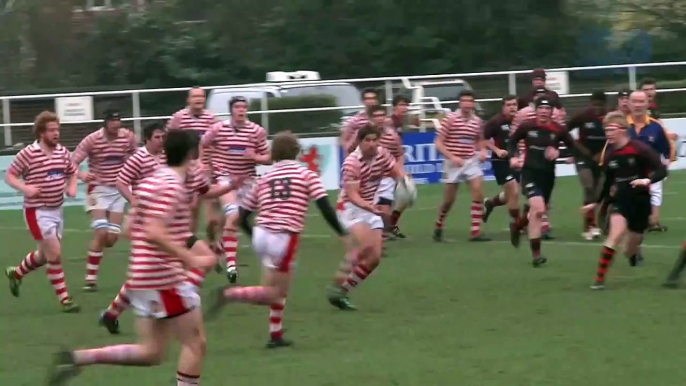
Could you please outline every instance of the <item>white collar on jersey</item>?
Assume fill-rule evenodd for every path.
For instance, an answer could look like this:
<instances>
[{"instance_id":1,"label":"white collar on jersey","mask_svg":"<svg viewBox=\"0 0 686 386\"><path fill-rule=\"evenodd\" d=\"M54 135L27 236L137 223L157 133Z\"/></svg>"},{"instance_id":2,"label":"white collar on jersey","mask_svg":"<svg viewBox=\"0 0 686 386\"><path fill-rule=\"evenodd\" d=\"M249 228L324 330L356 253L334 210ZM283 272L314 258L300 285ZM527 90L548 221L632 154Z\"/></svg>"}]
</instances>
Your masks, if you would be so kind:
<instances>
[{"instance_id":1,"label":"white collar on jersey","mask_svg":"<svg viewBox=\"0 0 686 386\"><path fill-rule=\"evenodd\" d=\"M42 148L41 148L38 140L35 140L29 147L35 150L42 150ZM55 146L55 150L60 150L62 147L62 145L58 143L56 147Z\"/></svg>"}]
</instances>

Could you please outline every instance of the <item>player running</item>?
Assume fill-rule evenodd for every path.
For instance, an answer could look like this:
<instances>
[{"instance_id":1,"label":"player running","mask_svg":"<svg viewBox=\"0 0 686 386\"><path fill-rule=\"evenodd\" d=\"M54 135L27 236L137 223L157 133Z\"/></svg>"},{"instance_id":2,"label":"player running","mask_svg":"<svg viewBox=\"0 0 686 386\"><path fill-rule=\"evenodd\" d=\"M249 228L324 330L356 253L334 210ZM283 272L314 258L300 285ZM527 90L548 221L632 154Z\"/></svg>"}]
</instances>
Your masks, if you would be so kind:
<instances>
[{"instance_id":1,"label":"player running","mask_svg":"<svg viewBox=\"0 0 686 386\"><path fill-rule=\"evenodd\" d=\"M91 292L97 291L98 272L105 248L111 248L117 242L123 221L126 201L116 187L117 176L124 163L137 149L137 142L133 132L122 127L119 112L108 112L105 118L103 127L84 138L77 147L72 157L73 163L78 167L84 160L88 159L90 172L86 174L86 180L92 188L89 192L87 200L87 211L91 213L92 221L91 226L94 230L94 237L90 244L87 259L87 273L83 290Z\"/></svg>"},{"instance_id":2,"label":"player running","mask_svg":"<svg viewBox=\"0 0 686 386\"><path fill-rule=\"evenodd\" d=\"M187 106L173 114L172 118L167 122L167 130L182 129L186 129L194 131L202 138L205 134L217 121L216 117L210 111L206 109L206 92L201 88L196 86L189 90L187 98ZM218 215L218 202L214 200L206 203L205 207L206 209L205 213L207 221L206 233L209 241L213 246L216 241L217 230L221 227L221 216ZM193 231L197 230L197 225L201 204L193 207L191 213ZM209 154L205 153L201 161L208 171L208 175L211 168ZM218 245L215 249L220 252Z\"/></svg>"},{"instance_id":3,"label":"player running","mask_svg":"<svg viewBox=\"0 0 686 386\"><path fill-rule=\"evenodd\" d=\"M588 205L597 201L595 195L598 191L601 181L601 169L599 164L600 158L606 143L605 130L603 126L603 120L607 112L607 99L604 92L599 91L592 94L590 100L590 105L580 111L570 119L567 126L569 131L578 130L578 138L576 142L577 147L586 149L590 157L578 156L575 160L576 169L583 191L583 204ZM585 213L582 237L589 241L600 237L602 231L598 228L595 209Z\"/></svg>"},{"instance_id":4,"label":"player running","mask_svg":"<svg viewBox=\"0 0 686 386\"><path fill-rule=\"evenodd\" d=\"M404 168L404 149L402 145L402 141L391 120L387 117L385 108L381 106L373 106L370 110L373 122L380 132L379 145L385 148L395 159L400 168ZM389 176L384 176L380 183L379 188L375 197L375 204L383 212L382 216L386 225L384 232L384 239L399 238L406 238L396 226L391 226L392 215L392 211L395 195L396 180Z\"/></svg>"},{"instance_id":5,"label":"player running","mask_svg":"<svg viewBox=\"0 0 686 386\"><path fill-rule=\"evenodd\" d=\"M627 118L629 126L629 132L630 137L640 140L649 146L661 156L665 165L669 165L670 161L676 161L676 154L674 144L670 139L669 134L660 121L650 117L648 113L648 98L645 92L641 91L634 91L630 97L630 107L631 111ZM664 232L668 229L660 224L660 208L662 204L663 192L663 182L659 181L650 187L652 207L649 232Z\"/></svg>"},{"instance_id":6,"label":"player running","mask_svg":"<svg viewBox=\"0 0 686 386\"><path fill-rule=\"evenodd\" d=\"M353 249L351 244L346 245L349 252L334 279L334 284L329 288L328 299L331 304L343 310L354 310L355 308L350 302L348 295L351 290L363 282L379 264L382 250L382 231L384 227L381 210L374 205L374 198L383 177L389 175L394 178L404 178L406 174L390 153L379 145L380 133L374 124L368 124L357 132L358 148L345 158L342 168L342 189L339 194L337 209L339 220L349 231L357 245L357 253L351 253Z\"/></svg>"},{"instance_id":7,"label":"player running","mask_svg":"<svg viewBox=\"0 0 686 386\"><path fill-rule=\"evenodd\" d=\"M521 184L523 192L528 199L530 209L527 217L523 217L517 222L513 222L510 226L511 241L514 247L518 247L520 242L520 231L528 226L528 236L532 253L532 262L534 267L539 267L548 260L541 254L541 244L542 220L552 193L555 182L555 167L559 152L558 148L561 141L570 149L576 148L574 140L566 130L551 119L553 111L552 101L546 97L539 97L536 102L536 119L523 123L513 134L508 144L511 168L521 169ZM518 156L518 145L520 141L524 141L525 149L523 159Z\"/></svg>"},{"instance_id":8,"label":"player running","mask_svg":"<svg viewBox=\"0 0 686 386\"><path fill-rule=\"evenodd\" d=\"M601 290L605 288L605 277L615 255L615 249L628 231L628 237L625 252L631 266L637 265L639 249L643 238L643 234L648 227L651 208L650 185L663 180L667 175L667 169L656 152L644 143L635 139L631 139L628 133L629 124L621 112L612 112L606 117L604 123L607 140L610 146L603 158L605 181L598 201L608 195L612 186L616 187L610 210L610 220L609 235L603 246L597 272L595 283L590 288L594 290ZM581 208L585 212L594 209L596 204L592 203Z\"/></svg>"},{"instance_id":9,"label":"player running","mask_svg":"<svg viewBox=\"0 0 686 386\"><path fill-rule=\"evenodd\" d=\"M287 296L294 269L300 234L303 230L309 202L315 201L324 218L339 236L344 236L345 232L338 220L318 175L303 166L296 160L301 151L297 137L289 132L282 132L273 137L271 153L274 164L268 172L261 176L242 202L240 210L240 223L243 230L252 237L253 246L263 266L262 282L260 286L246 287L226 287L218 290L216 300L207 315L215 317L221 308L228 303L239 302L270 306L269 323L270 338L266 348L275 348L289 346L292 342L283 338L282 320ZM253 212L257 212L256 226L250 225L248 220Z\"/></svg>"},{"instance_id":10,"label":"player running","mask_svg":"<svg viewBox=\"0 0 686 386\"><path fill-rule=\"evenodd\" d=\"M441 242L443 238L443 227L445 219L456 198L459 185L463 181L469 185L472 197L471 214L471 230L470 241L491 241L481 233L481 225L484 207L483 180L483 172L480 164L485 161L487 154L486 147L482 148L482 120L474 113L475 94L470 90L462 90L459 95L459 110L449 114L443 119L441 126L437 132L435 142L436 149L445 157L445 169L444 174L445 188L443 201L440 207L438 219L435 225L433 237L436 242Z\"/></svg>"},{"instance_id":11,"label":"player running","mask_svg":"<svg viewBox=\"0 0 686 386\"><path fill-rule=\"evenodd\" d=\"M233 97L229 103L231 119L216 123L206 134L202 139L202 148L210 154L213 177L218 182L229 182L233 179L250 177L238 192L233 191L219 198L225 215L222 242L226 260L226 269L227 277L230 283L235 283L238 277L238 273L236 264L238 241L237 231L239 206L242 198L249 189L256 174L256 165L261 164L271 164L271 159L268 146L266 130L260 126L247 119L248 101L243 97Z\"/></svg>"},{"instance_id":12,"label":"player running","mask_svg":"<svg viewBox=\"0 0 686 386\"><path fill-rule=\"evenodd\" d=\"M164 129L158 124L150 124L145 129L146 145L138 150L133 156L129 158L120 171L117 182L117 186L134 208L140 185L146 178L151 177L160 168L166 166L166 158L162 150ZM205 171L199 163L193 162L188 169L185 181L184 181L189 193L191 203L196 202L199 197L206 198L216 198L227 193L237 187L230 185L210 185L209 179ZM100 314L99 324L105 327L111 334L119 334L119 328L118 318L130 306L129 291L125 283L110 306ZM187 272L188 280L197 287L201 286L205 279L206 271L195 268ZM205 255L214 253L204 240L197 240L193 245L191 251L195 254ZM195 132L191 131L192 142L195 160L199 154L199 138ZM242 182L238 179L236 183Z\"/></svg>"},{"instance_id":13,"label":"player running","mask_svg":"<svg viewBox=\"0 0 686 386\"><path fill-rule=\"evenodd\" d=\"M116 187L119 192L133 208L135 202L135 195L137 192L138 185L143 179L152 175L160 166L165 164L166 158L163 152L163 147L165 132L163 126L158 123L151 123L144 128L143 133L145 142L144 146L139 148L131 157L129 157L120 170L117 177Z\"/></svg>"},{"instance_id":14,"label":"player running","mask_svg":"<svg viewBox=\"0 0 686 386\"><path fill-rule=\"evenodd\" d=\"M484 131L484 142L483 146L491 149L491 163L497 184L502 187L503 191L484 202L485 211L483 218L484 223L487 222L494 208L505 205L507 205L510 216L513 222L518 221L520 214L518 201L519 179L519 173L510 167L508 156L508 143L511 131L511 127L512 121L517 111L517 97L514 95L509 95L503 98L503 104L501 113L493 117L485 124Z\"/></svg>"},{"instance_id":15,"label":"player running","mask_svg":"<svg viewBox=\"0 0 686 386\"><path fill-rule=\"evenodd\" d=\"M202 255L191 253L190 249L197 240L190 230L190 196L185 183L186 177L194 157L192 134L186 131L172 131L167 136L164 145L168 166L162 167L153 175L140 183L131 223L131 250L127 286L132 304L138 317L136 323L139 343L110 346L95 349L61 352L56 355L54 366L49 377L49 385L63 385L71 378L77 375L81 367L98 364L129 366L155 366L162 362L169 334L173 333L182 345L177 370L177 386L198 385L205 349L205 335L199 296L195 287L187 281L185 267L210 268L216 263L213 255Z\"/></svg>"},{"instance_id":16,"label":"player running","mask_svg":"<svg viewBox=\"0 0 686 386\"><path fill-rule=\"evenodd\" d=\"M364 107L364 109L349 119L345 124L341 131L341 135L339 142L343 149L343 157L346 157L357 148L356 137L357 139L357 132L371 121L371 108L379 105L378 96L377 92L373 88L368 88L361 91Z\"/></svg>"},{"instance_id":17,"label":"player running","mask_svg":"<svg viewBox=\"0 0 686 386\"><path fill-rule=\"evenodd\" d=\"M19 291L23 278L31 272L47 264L47 275L62 306L63 312L79 312L79 307L69 296L61 261L61 242L64 225L63 208L64 194L70 197L75 197L77 192L77 170L71 159L71 155L67 149L59 144L60 134L60 125L58 117L53 113L45 111L36 117L33 128L36 141L19 152L8 169L5 178L6 183L24 195L24 214L27 228L38 245L37 250L30 252L17 267L8 267L5 272L9 282L10 290L13 296L19 297Z\"/></svg>"}]
</instances>

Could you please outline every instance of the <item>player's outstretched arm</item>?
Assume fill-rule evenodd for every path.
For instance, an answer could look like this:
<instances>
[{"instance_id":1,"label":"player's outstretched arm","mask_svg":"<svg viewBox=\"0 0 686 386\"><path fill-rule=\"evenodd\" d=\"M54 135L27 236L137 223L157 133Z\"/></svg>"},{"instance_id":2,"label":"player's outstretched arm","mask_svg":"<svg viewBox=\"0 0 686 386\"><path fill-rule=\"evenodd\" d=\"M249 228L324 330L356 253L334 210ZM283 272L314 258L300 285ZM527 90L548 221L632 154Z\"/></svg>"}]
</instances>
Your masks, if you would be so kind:
<instances>
[{"instance_id":1,"label":"player's outstretched arm","mask_svg":"<svg viewBox=\"0 0 686 386\"><path fill-rule=\"evenodd\" d=\"M238 223L240 227L248 236L252 236L253 232L253 226L250 224L249 219L253 212L250 210L241 206L239 209L239 221Z\"/></svg>"},{"instance_id":2,"label":"player's outstretched arm","mask_svg":"<svg viewBox=\"0 0 686 386\"><path fill-rule=\"evenodd\" d=\"M335 211L328 200L328 196L324 196L316 200L316 204L319 210L327 223L339 236L343 236L347 234L347 233L338 220Z\"/></svg>"}]
</instances>

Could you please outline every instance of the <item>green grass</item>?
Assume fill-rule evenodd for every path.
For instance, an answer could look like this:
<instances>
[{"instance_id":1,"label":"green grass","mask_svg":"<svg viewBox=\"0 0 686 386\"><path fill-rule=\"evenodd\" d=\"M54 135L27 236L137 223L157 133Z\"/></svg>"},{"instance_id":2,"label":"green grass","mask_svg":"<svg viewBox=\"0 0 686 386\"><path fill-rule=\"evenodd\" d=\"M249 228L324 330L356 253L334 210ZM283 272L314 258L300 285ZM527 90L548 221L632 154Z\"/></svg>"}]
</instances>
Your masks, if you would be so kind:
<instances>
[{"instance_id":1,"label":"green grass","mask_svg":"<svg viewBox=\"0 0 686 386\"><path fill-rule=\"evenodd\" d=\"M555 386L560 385L678 385L686 382L682 361L686 354L682 324L686 317L685 292L662 290L659 285L674 262L686 230L685 206L680 200L686 190L686 174L674 173L667 183L663 219L670 232L646 236L646 267L631 269L621 257L609 272L608 291L597 293L588 289L594 278L600 244L580 240L580 189L575 178L558 179L551 218L557 240L542 245L550 264L540 269L532 269L526 241L520 250L514 250L507 241L505 209L497 211L484 229L497 240L491 243L467 244L469 199L464 190L446 224L447 243L435 244L430 239L441 191L439 186L422 187L418 204L402 220L403 231L411 238L389 244L389 255L377 271L351 297L360 310L354 313L339 312L326 303L324 292L339 261L343 248L319 216L311 217L300 250L298 272L286 310L285 325L296 347L275 351L266 351L268 308L231 305L217 322L207 323L208 347L202 385L278 385L282 386L395 385ZM100 292L88 295L80 290L85 272L85 254L89 239L88 220L81 207L68 208L63 256L71 296L83 306L80 315L62 315L43 271L26 277L20 299L12 298L7 289L0 289L0 385L41 385L52 353L61 346L77 348L131 342L134 338L131 312L122 317L123 335L114 338L96 324L99 311L108 305L122 283L126 268L127 246L124 241L108 252L101 268ZM154 369L90 367L72 385L174 385L176 345L171 346L166 364ZM19 212L0 212L0 264L17 265L33 245ZM260 268L251 249L241 249L239 259L251 265L241 271L241 283L257 283ZM204 290L224 283L224 276L211 274ZM494 183L486 185L490 196L498 190Z\"/></svg>"}]
</instances>

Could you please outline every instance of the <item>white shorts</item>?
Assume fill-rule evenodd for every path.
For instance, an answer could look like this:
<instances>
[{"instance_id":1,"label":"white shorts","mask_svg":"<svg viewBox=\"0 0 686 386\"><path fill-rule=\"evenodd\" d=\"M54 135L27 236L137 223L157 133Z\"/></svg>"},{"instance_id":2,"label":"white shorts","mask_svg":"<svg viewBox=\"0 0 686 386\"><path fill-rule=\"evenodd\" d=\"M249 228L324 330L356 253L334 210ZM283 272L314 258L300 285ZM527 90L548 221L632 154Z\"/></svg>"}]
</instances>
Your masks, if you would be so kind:
<instances>
[{"instance_id":1,"label":"white shorts","mask_svg":"<svg viewBox=\"0 0 686 386\"><path fill-rule=\"evenodd\" d=\"M663 181L660 181L653 184L651 184L649 189L650 191L650 197L651 205L653 206L660 207L662 203L663 195Z\"/></svg>"},{"instance_id":2,"label":"white shorts","mask_svg":"<svg viewBox=\"0 0 686 386\"><path fill-rule=\"evenodd\" d=\"M243 183L237 190L236 199L234 202L225 202L221 201L223 205L223 210L226 215L230 215L237 212L247 194L248 194L253 187L256 182L256 179L246 179ZM231 176L220 176L216 178L218 184L231 184Z\"/></svg>"},{"instance_id":3,"label":"white shorts","mask_svg":"<svg viewBox=\"0 0 686 386\"><path fill-rule=\"evenodd\" d=\"M384 177L381 181L376 194L374 201L376 203L378 203L379 199L386 199L394 202L395 197L395 193L396 183L395 179L391 177Z\"/></svg>"},{"instance_id":4,"label":"white shorts","mask_svg":"<svg viewBox=\"0 0 686 386\"><path fill-rule=\"evenodd\" d=\"M370 212L360 208L349 202L342 204L342 208L340 203L337 209L337 216L341 224L348 229L351 229L355 224L364 223L368 224L371 229L384 229L384 224L381 217Z\"/></svg>"},{"instance_id":5,"label":"white shorts","mask_svg":"<svg viewBox=\"0 0 686 386\"><path fill-rule=\"evenodd\" d=\"M61 207L59 208L25 208L24 210L25 222L31 234L35 241L41 241L45 239L54 238L62 239L64 224L63 211Z\"/></svg>"},{"instance_id":6,"label":"white shorts","mask_svg":"<svg viewBox=\"0 0 686 386\"><path fill-rule=\"evenodd\" d=\"M484 174L481 167L478 155L470 159L465 159L463 166L459 167L455 165L449 160L445 160L444 165L444 177L443 182L453 184L469 181L479 177L482 177Z\"/></svg>"},{"instance_id":7,"label":"white shorts","mask_svg":"<svg viewBox=\"0 0 686 386\"><path fill-rule=\"evenodd\" d=\"M171 318L185 314L200 306L201 300L196 287L189 282L184 281L179 283L173 289L159 290L129 290L129 299L136 315L140 317L160 319Z\"/></svg>"},{"instance_id":8,"label":"white shorts","mask_svg":"<svg viewBox=\"0 0 686 386\"><path fill-rule=\"evenodd\" d=\"M299 239L299 234L295 233L279 233L268 230L256 225L253 229L252 243L255 250L264 267L276 270L283 273L291 272L295 262Z\"/></svg>"},{"instance_id":9,"label":"white shorts","mask_svg":"<svg viewBox=\"0 0 686 386\"><path fill-rule=\"evenodd\" d=\"M104 186L99 185L94 187L88 196L86 204L86 211L89 212L93 210L104 210L113 213L124 213L126 206L126 200L117 189L116 187Z\"/></svg>"}]
</instances>

